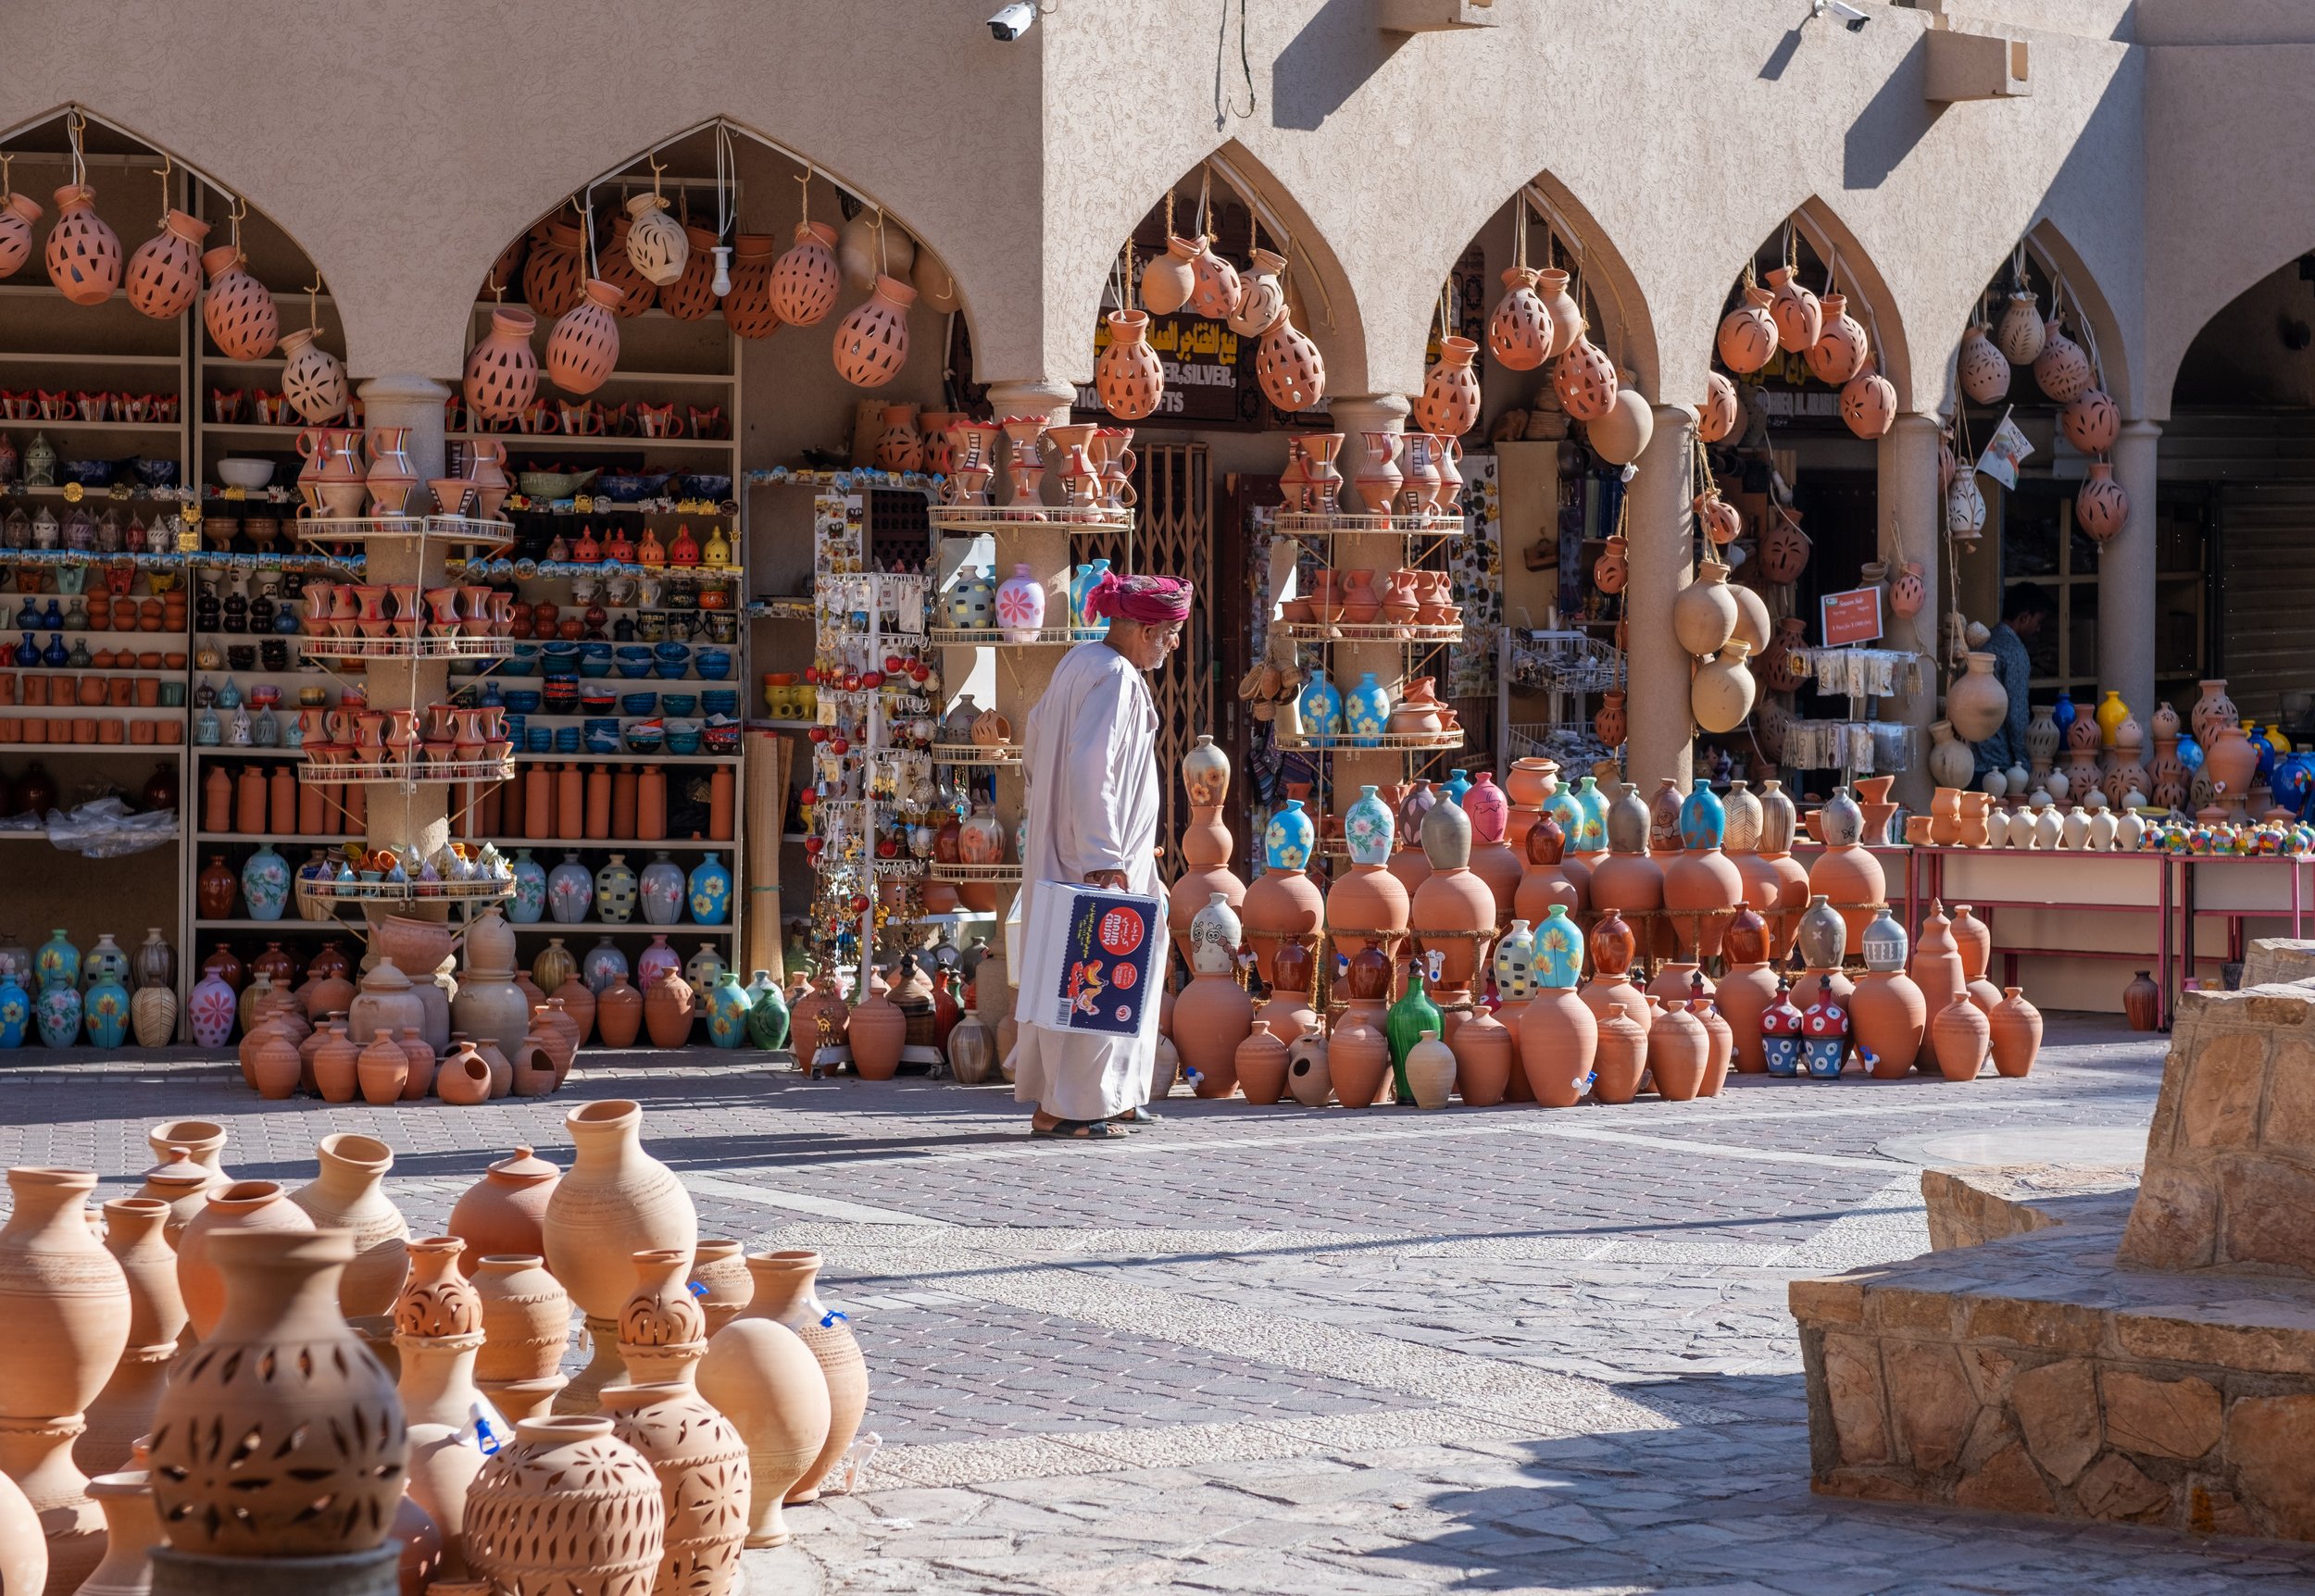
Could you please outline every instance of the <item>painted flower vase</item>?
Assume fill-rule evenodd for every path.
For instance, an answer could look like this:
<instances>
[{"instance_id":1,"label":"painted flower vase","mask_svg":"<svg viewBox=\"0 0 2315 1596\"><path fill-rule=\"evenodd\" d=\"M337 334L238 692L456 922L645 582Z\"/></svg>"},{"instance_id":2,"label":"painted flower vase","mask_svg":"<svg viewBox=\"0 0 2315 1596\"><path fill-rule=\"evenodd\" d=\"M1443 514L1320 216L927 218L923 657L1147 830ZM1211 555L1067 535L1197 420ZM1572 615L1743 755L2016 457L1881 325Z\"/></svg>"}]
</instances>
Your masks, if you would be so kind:
<instances>
[{"instance_id":1,"label":"painted flower vase","mask_svg":"<svg viewBox=\"0 0 2315 1596\"><path fill-rule=\"evenodd\" d=\"M607 924L625 924L632 917L637 895L636 873L624 862L623 854L614 854L594 876L594 899L599 918Z\"/></svg>"},{"instance_id":2,"label":"painted flower vase","mask_svg":"<svg viewBox=\"0 0 2315 1596\"><path fill-rule=\"evenodd\" d=\"M1371 866L1386 865L1393 845L1395 825L1391 810L1379 799L1375 786L1361 786L1360 795L1343 814L1344 839L1353 864Z\"/></svg>"},{"instance_id":3,"label":"painted flower vase","mask_svg":"<svg viewBox=\"0 0 2315 1596\"><path fill-rule=\"evenodd\" d=\"M748 1037L751 1008L748 993L740 984L735 973L727 969L720 972L707 997L705 1008L710 1041L718 1048L735 1048Z\"/></svg>"},{"instance_id":4,"label":"painted flower vase","mask_svg":"<svg viewBox=\"0 0 2315 1596\"><path fill-rule=\"evenodd\" d=\"M54 1048L69 1047L79 1039L82 1016L82 996L73 986L57 984L44 988L35 1004L37 1029L44 1045Z\"/></svg>"},{"instance_id":5,"label":"painted flower vase","mask_svg":"<svg viewBox=\"0 0 2315 1596\"><path fill-rule=\"evenodd\" d=\"M1314 744L1326 745L1341 733L1343 722L1342 696L1321 670L1313 675L1297 698L1297 712L1307 739Z\"/></svg>"},{"instance_id":6,"label":"painted flower vase","mask_svg":"<svg viewBox=\"0 0 2315 1596\"><path fill-rule=\"evenodd\" d=\"M119 1048L125 1043L131 1020L131 999L127 989L117 977L104 973L81 995L81 1016L91 1044L104 1048Z\"/></svg>"},{"instance_id":7,"label":"painted flower vase","mask_svg":"<svg viewBox=\"0 0 2315 1596\"><path fill-rule=\"evenodd\" d=\"M1301 799L1289 799L1270 819L1264 833L1266 863L1270 869L1292 871L1305 869L1316 846L1316 829L1309 816L1305 812Z\"/></svg>"},{"instance_id":8,"label":"painted flower vase","mask_svg":"<svg viewBox=\"0 0 2315 1596\"><path fill-rule=\"evenodd\" d=\"M581 975L589 988L599 996L610 984L614 977L627 977L630 973L629 962L623 952L606 935L585 956L581 966Z\"/></svg>"},{"instance_id":9,"label":"painted flower vase","mask_svg":"<svg viewBox=\"0 0 2315 1596\"><path fill-rule=\"evenodd\" d=\"M10 973L0 970L0 1049L14 1049L23 1046L31 1023L32 1007L31 996Z\"/></svg>"},{"instance_id":10,"label":"painted flower vase","mask_svg":"<svg viewBox=\"0 0 2315 1596\"><path fill-rule=\"evenodd\" d=\"M53 930L51 939L41 946L35 957L35 971L41 989L60 985L77 987L81 961L81 953L69 940L65 929Z\"/></svg>"},{"instance_id":11,"label":"painted flower vase","mask_svg":"<svg viewBox=\"0 0 2315 1596\"><path fill-rule=\"evenodd\" d=\"M1014 642L1032 642L1045 623L1046 602L1045 588L1027 564L1017 563L1012 573L997 589L995 601L997 623L1006 640Z\"/></svg>"},{"instance_id":12,"label":"painted flower vase","mask_svg":"<svg viewBox=\"0 0 2315 1596\"><path fill-rule=\"evenodd\" d=\"M288 901L291 884L291 866L269 844L261 844L244 864L241 876L242 889L251 919L272 921L281 919Z\"/></svg>"},{"instance_id":13,"label":"painted flower vase","mask_svg":"<svg viewBox=\"0 0 2315 1596\"><path fill-rule=\"evenodd\" d=\"M582 922L590 916L594 896L594 879L574 852L566 854L564 861L547 875L546 902L548 911L555 923L571 924Z\"/></svg>"},{"instance_id":14,"label":"painted flower vase","mask_svg":"<svg viewBox=\"0 0 2315 1596\"><path fill-rule=\"evenodd\" d=\"M1572 990L1579 985L1583 967L1583 938L1581 927L1567 912L1565 904L1555 903L1550 906L1544 920L1531 933L1530 980L1536 989Z\"/></svg>"},{"instance_id":15,"label":"painted flower vase","mask_svg":"<svg viewBox=\"0 0 2315 1596\"><path fill-rule=\"evenodd\" d=\"M682 869L661 850L640 874L638 887L644 922L652 925L671 925L681 922L686 892L686 882Z\"/></svg>"},{"instance_id":16,"label":"painted flower vase","mask_svg":"<svg viewBox=\"0 0 2315 1596\"><path fill-rule=\"evenodd\" d=\"M1683 846L1692 849L1708 849L1722 847L1726 827L1726 815L1723 801L1707 785L1700 780L1680 806L1679 827Z\"/></svg>"},{"instance_id":17,"label":"painted flower vase","mask_svg":"<svg viewBox=\"0 0 2315 1596\"><path fill-rule=\"evenodd\" d=\"M693 918L699 925L713 926L724 924L729 916L733 881L732 873L717 854L708 852L690 874L688 900Z\"/></svg>"},{"instance_id":18,"label":"painted flower vase","mask_svg":"<svg viewBox=\"0 0 2315 1596\"><path fill-rule=\"evenodd\" d=\"M194 989L189 999L189 1016L195 1043L207 1049L223 1046L232 1036L237 1018L237 998L233 989L220 975L211 971Z\"/></svg>"},{"instance_id":19,"label":"painted flower vase","mask_svg":"<svg viewBox=\"0 0 2315 1596\"><path fill-rule=\"evenodd\" d=\"M514 892L507 909L506 918L515 924L536 924L544 916L547 898L547 875L545 869L536 862L530 848L520 848L513 864Z\"/></svg>"},{"instance_id":20,"label":"painted flower vase","mask_svg":"<svg viewBox=\"0 0 2315 1596\"><path fill-rule=\"evenodd\" d=\"M1343 728L1356 747L1375 747L1387 728L1391 707L1389 694L1377 681L1374 672L1362 672L1361 680L1342 698Z\"/></svg>"},{"instance_id":21,"label":"painted flower vase","mask_svg":"<svg viewBox=\"0 0 2315 1596\"><path fill-rule=\"evenodd\" d=\"M771 980L768 971L758 970L747 988L751 1004L746 1023L749 1041L757 1048L769 1051L783 1046L787 1041L791 1027L791 1016L783 995L777 983Z\"/></svg>"}]
</instances>

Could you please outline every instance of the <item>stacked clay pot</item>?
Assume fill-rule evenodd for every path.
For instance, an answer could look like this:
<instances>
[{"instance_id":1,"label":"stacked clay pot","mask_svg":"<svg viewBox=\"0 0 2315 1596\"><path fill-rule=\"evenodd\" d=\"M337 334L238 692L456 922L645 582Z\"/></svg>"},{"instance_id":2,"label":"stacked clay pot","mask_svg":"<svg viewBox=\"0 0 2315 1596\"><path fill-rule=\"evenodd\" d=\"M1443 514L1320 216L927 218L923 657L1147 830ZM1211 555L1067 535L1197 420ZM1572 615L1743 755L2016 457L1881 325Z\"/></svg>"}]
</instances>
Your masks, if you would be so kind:
<instances>
[{"instance_id":1,"label":"stacked clay pot","mask_svg":"<svg viewBox=\"0 0 2315 1596\"><path fill-rule=\"evenodd\" d=\"M1495 926L1495 896L1486 883L1469 869L1472 834L1470 817L1459 804L1441 804L1426 814L1422 827L1422 850L1431 871L1412 895L1408 920L1418 945L1440 955L1437 986L1451 995L1470 990L1483 941Z\"/></svg>"},{"instance_id":2,"label":"stacked clay pot","mask_svg":"<svg viewBox=\"0 0 2315 1596\"><path fill-rule=\"evenodd\" d=\"M1408 929L1410 903L1408 890L1389 867L1398 827L1390 806L1380 800L1376 788L1368 785L1344 814L1344 836L1351 865L1326 890L1324 911L1334 954L1346 960L1358 952L1368 937L1392 937Z\"/></svg>"},{"instance_id":3,"label":"stacked clay pot","mask_svg":"<svg viewBox=\"0 0 2315 1596\"><path fill-rule=\"evenodd\" d=\"M1745 888L1744 877L1721 849L1725 832L1725 805L1707 783L1697 782L1679 811L1682 849L1664 868L1663 899L1670 912L1676 950L1683 960L1718 957L1725 929L1725 915L1738 904Z\"/></svg>"},{"instance_id":4,"label":"stacked clay pot","mask_svg":"<svg viewBox=\"0 0 2315 1596\"><path fill-rule=\"evenodd\" d=\"M1867 972L1856 982L1848 1002L1852 1036L1857 1046L1871 1056L1870 1070L1876 1079L1898 1079L1910 1071L1918 1059L1926 1031L1928 1009L1921 989L1907 971L1908 949L1905 931L1883 905L1866 929L1861 947Z\"/></svg>"},{"instance_id":5,"label":"stacked clay pot","mask_svg":"<svg viewBox=\"0 0 2315 1596\"><path fill-rule=\"evenodd\" d=\"M1195 1093L1201 1097L1228 1097L1235 1091L1234 1051L1252 1030L1253 1003L1236 977L1236 950L1243 938L1242 925L1223 892L1215 891L1192 920L1190 958L1194 977L1174 1000L1171 1033L1183 1065L1196 1075Z\"/></svg>"},{"instance_id":6,"label":"stacked clay pot","mask_svg":"<svg viewBox=\"0 0 2315 1596\"><path fill-rule=\"evenodd\" d=\"M829 1440L833 1417L829 1381L812 1350L775 1315L791 1295L784 1282L766 1291L767 1276L780 1279L793 1273L790 1264L766 1256L748 1259L757 1281L757 1301L713 1337L696 1372L698 1391L732 1423L748 1447L747 1547L784 1545L790 1537L781 1512L782 1501L814 1467Z\"/></svg>"},{"instance_id":7,"label":"stacked clay pot","mask_svg":"<svg viewBox=\"0 0 2315 1596\"><path fill-rule=\"evenodd\" d=\"M1732 1029L1734 1068L1743 1073L1763 1073L1766 1068L1759 1019L1777 995L1777 979L1769 963L1771 932L1768 922L1749 901L1741 903L1727 927L1722 946L1727 965L1713 994L1718 1008Z\"/></svg>"},{"instance_id":8,"label":"stacked clay pot","mask_svg":"<svg viewBox=\"0 0 2315 1596\"><path fill-rule=\"evenodd\" d=\"M1190 805L1190 818L1181 840L1184 868L1170 893L1168 924L1176 950L1186 966L1190 956L1189 933L1192 920L1216 892L1223 894L1233 912L1242 912L1249 887L1228 867L1234 843L1221 817L1231 773L1227 755L1202 736L1183 762L1183 780Z\"/></svg>"},{"instance_id":9,"label":"stacked clay pot","mask_svg":"<svg viewBox=\"0 0 2315 1596\"><path fill-rule=\"evenodd\" d=\"M1391 1075L1391 1058L1383 1029L1392 976L1391 962L1376 940L1370 938L1349 962L1345 979L1346 1004L1329 1035L1326 1056L1333 1094L1347 1108L1372 1107Z\"/></svg>"},{"instance_id":10,"label":"stacked clay pot","mask_svg":"<svg viewBox=\"0 0 2315 1596\"><path fill-rule=\"evenodd\" d=\"M1608 853L1592 867L1588 884L1588 904L1595 912L1633 915L1635 921L1623 923L1652 926L1664 896L1663 867L1649 854L1649 811L1631 783L1620 783L1607 810L1606 828Z\"/></svg>"},{"instance_id":11,"label":"stacked clay pot","mask_svg":"<svg viewBox=\"0 0 2315 1596\"><path fill-rule=\"evenodd\" d=\"M1598 1036L1597 1020L1578 991L1583 959L1583 936L1565 904L1551 904L1533 931L1534 992L1517 1017L1520 1066L1534 1101L1545 1107L1571 1107L1590 1090Z\"/></svg>"}]
</instances>

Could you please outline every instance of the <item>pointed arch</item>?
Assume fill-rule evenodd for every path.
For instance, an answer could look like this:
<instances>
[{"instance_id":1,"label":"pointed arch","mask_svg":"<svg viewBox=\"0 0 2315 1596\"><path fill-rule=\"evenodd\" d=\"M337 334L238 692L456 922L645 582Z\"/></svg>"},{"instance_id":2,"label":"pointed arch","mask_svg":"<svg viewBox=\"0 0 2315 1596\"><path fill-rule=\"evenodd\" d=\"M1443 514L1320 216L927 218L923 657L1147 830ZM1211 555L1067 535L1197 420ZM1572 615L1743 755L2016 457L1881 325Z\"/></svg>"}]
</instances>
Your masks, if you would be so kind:
<instances>
[{"instance_id":1,"label":"pointed arch","mask_svg":"<svg viewBox=\"0 0 2315 1596\"><path fill-rule=\"evenodd\" d=\"M1905 320L1895 292L1870 250L1833 206L1813 193L1794 209L1793 219L1827 265L1833 281L1852 303L1852 314L1867 327L1883 373L1901 397L1912 392L1913 366Z\"/></svg>"}]
</instances>

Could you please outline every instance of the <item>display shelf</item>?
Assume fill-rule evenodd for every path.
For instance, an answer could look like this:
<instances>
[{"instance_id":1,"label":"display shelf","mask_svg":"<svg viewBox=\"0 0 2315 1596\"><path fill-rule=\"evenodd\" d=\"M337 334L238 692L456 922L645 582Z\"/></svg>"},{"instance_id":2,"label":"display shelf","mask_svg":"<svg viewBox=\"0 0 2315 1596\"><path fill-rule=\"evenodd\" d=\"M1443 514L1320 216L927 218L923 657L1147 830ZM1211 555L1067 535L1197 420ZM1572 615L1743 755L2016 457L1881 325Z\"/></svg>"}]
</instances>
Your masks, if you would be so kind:
<instances>
[{"instance_id":1,"label":"display shelf","mask_svg":"<svg viewBox=\"0 0 2315 1596\"><path fill-rule=\"evenodd\" d=\"M988 745L935 744L929 751L934 766L962 767L1019 765L1022 759L1025 750L1020 744Z\"/></svg>"},{"instance_id":2,"label":"display shelf","mask_svg":"<svg viewBox=\"0 0 2315 1596\"><path fill-rule=\"evenodd\" d=\"M1277 745L1282 751L1310 754L1356 754L1394 751L1445 751L1458 749L1465 744L1460 730L1437 733L1385 733L1358 737L1347 734L1321 739L1278 739Z\"/></svg>"},{"instance_id":3,"label":"display shelf","mask_svg":"<svg viewBox=\"0 0 2315 1596\"><path fill-rule=\"evenodd\" d=\"M936 861L930 866L930 879L953 883L1020 883L1022 879L1022 867L1019 864L991 864L941 863Z\"/></svg>"},{"instance_id":4,"label":"display shelf","mask_svg":"<svg viewBox=\"0 0 2315 1596\"><path fill-rule=\"evenodd\" d=\"M994 629L933 628L928 628L924 635L927 642L934 646L1006 647L1067 646L1082 642L1095 641L1105 635L1104 630L1081 627L1047 627L1039 629L1033 635L1008 635L1007 631Z\"/></svg>"},{"instance_id":5,"label":"display shelf","mask_svg":"<svg viewBox=\"0 0 2315 1596\"><path fill-rule=\"evenodd\" d=\"M504 761L466 761L434 762L417 760L372 763L301 761L297 772L298 780L308 785L374 784L409 782L495 782L512 779L515 767L511 757Z\"/></svg>"},{"instance_id":6,"label":"display shelf","mask_svg":"<svg viewBox=\"0 0 2315 1596\"><path fill-rule=\"evenodd\" d=\"M1273 519L1273 531L1296 538L1381 535L1451 537L1463 534L1466 519L1459 514L1381 515L1365 513L1327 513L1281 510Z\"/></svg>"},{"instance_id":7,"label":"display shelf","mask_svg":"<svg viewBox=\"0 0 2315 1596\"><path fill-rule=\"evenodd\" d=\"M549 848L613 850L621 851L646 848L671 851L727 851L738 846L736 839L644 839L629 837L535 838L518 836L499 836L485 838L457 838L453 840L490 843L503 851L511 848Z\"/></svg>"},{"instance_id":8,"label":"display shelf","mask_svg":"<svg viewBox=\"0 0 2315 1596\"><path fill-rule=\"evenodd\" d=\"M181 436L184 425L181 421L91 421L73 418L16 420L0 420L0 428L15 428L47 430L119 434L139 434ZM92 496L100 494L106 490L92 488L87 491Z\"/></svg>"},{"instance_id":9,"label":"display shelf","mask_svg":"<svg viewBox=\"0 0 2315 1596\"><path fill-rule=\"evenodd\" d=\"M977 535L982 533L1051 530L1109 534L1132 530L1135 519L1132 509L1099 506L1044 505L937 505L927 506L927 518L935 530L945 534Z\"/></svg>"},{"instance_id":10,"label":"display shelf","mask_svg":"<svg viewBox=\"0 0 2315 1596\"><path fill-rule=\"evenodd\" d=\"M194 841L200 843L232 844L303 845L322 848L352 842L360 842L362 839L343 834L317 834L268 832L255 833L199 830L194 833Z\"/></svg>"},{"instance_id":11,"label":"display shelf","mask_svg":"<svg viewBox=\"0 0 2315 1596\"><path fill-rule=\"evenodd\" d=\"M592 919L566 922L544 919L536 922L507 922L517 933L557 933L595 931L613 933L628 932L667 935L694 933L706 937L722 937L735 934L737 929L733 924L705 925L689 922L657 924L640 920L618 923Z\"/></svg>"},{"instance_id":12,"label":"display shelf","mask_svg":"<svg viewBox=\"0 0 2315 1596\"><path fill-rule=\"evenodd\" d=\"M512 657L514 641L509 637L453 635L432 633L410 637L337 637L300 636L300 651L304 658L339 660L419 659L486 659Z\"/></svg>"},{"instance_id":13,"label":"display shelf","mask_svg":"<svg viewBox=\"0 0 2315 1596\"><path fill-rule=\"evenodd\" d=\"M299 896L319 903L341 904L380 902L406 903L425 902L499 903L514 896L515 883L511 880L445 882L407 881L399 883L357 880L350 883L336 881L298 882L294 890Z\"/></svg>"},{"instance_id":14,"label":"display shelf","mask_svg":"<svg viewBox=\"0 0 2315 1596\"><path fill-rule=\"evenodd\" d=\"M306 756L303 747L194 743L194 750L206 757L219 757L288 759L303 760Z\"/></svg>"},{"instance_id":15,"label":"display shelf","mask_svg":"<svg viewBox=\"0 0 2315 1596\"><path fill-rule=\"evenodd\" d=\"M1459 625L1427 625L1385 623L1311 622L1272 621L1270 627L1270 634L1299 642L1392 642L1435 644L1463 642L1464 629Z\"/></svg>"},{"instance_id":16,"label":"display shelf","mask_svg":"<svg viewBox=\"0 0 2315 1596\"><path fill-rule=\"evenodd\" d=\"M274 920L195 918L192 923L196 930L247 930L275 932L295 930L344 935L347 924L335 918L308 919L285 914L282 919Z\"/></svg>"},{"instance_id":17,"label":"display shelf","mask_svg":"<svg viewBox=\"0 0 2315 1596\"><path fill-rule=\"evenodd\" d=\"M69 368L97 367L181 368L181 355L89 354L49 353L23 351L0 351L0 364L36 364ZM31 418L21 420L0 420L0 426L31 426L42 424Z\"/></svg>"},{"instance_id":18,"label":"display shelf","mask_svg":"<svg viewBox=\"0 0 2315 1596\"><path fill-rule=\"evenodd\" d=\"M141 757L183 754L186 745L181 742L131 743L127 742L89 743L47 742L0 742L0 753L14 753L135 755Z\"/></svg>"},{"instance_id":19,"label":"display shelf","mask_svg":"<svg viewBox=\"0 0 2315 1596\"><path fill-rule=\"evenodd\" d=\"M108 704L61 704L28 705L18 704L0 705L0 717L53 721L78 718L133 718L148 722L183 722L192 712L185 706Z\"/></svg>"},{"instance_id":20,"label":"display shelf","mask_svg":"<svg viewBox=\"0 0 2315 1596\"><path fill-rule=\"evenodd\" d=\"M362 543L377 539L442 544L453 547L499 547L513 542L515 532L510 521L473 518L455 515L311 518L295 522L295 535L302 542Z\"/></svg>"},{"instance_id":21,"label":"display shelf","mask_svg":"<svg viewBox=\"0 0 2315 1596\"><path fill-rule=\"evenodd\" d=\"M738 447L733 439L707 440L687 438L649 439L638 437L507 431L497 432L457 431L444 434L446 443L501 442L524 447L551 446L577 455L594 450L612 449L648 452L657 450L732 453Z\"/></svg>"},{"instance_id":22,"label":"display shelf","mask_svg":"<svg viewBox=\"0 0 2315 1596\"><path fill-rule=\"evenodd\" d=\"M582 750L575 752L516 753L509 757L518 765L582 762L614 764L691 765L732 765L739 763L743 756L740 753L680 754L622 751L615 753L590 753ZM472 779L476 778L455 778L458 779Z\"/></svg>"}]
</instances>

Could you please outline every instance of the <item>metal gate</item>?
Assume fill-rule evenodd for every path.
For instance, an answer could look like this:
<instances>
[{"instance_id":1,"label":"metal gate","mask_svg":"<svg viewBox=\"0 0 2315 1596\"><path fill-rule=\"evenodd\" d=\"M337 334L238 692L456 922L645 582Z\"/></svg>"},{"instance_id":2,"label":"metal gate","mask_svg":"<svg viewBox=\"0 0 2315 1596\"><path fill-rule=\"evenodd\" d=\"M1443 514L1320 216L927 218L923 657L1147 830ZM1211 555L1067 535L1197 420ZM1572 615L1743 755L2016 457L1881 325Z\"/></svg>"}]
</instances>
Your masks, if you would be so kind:
<instances>
[{"instance_id":1,"label":"metal gate","mask_svg":"<svg viewBox=\"0 0 2315 1596\"><path fill-rule=\"evenodd\" d=\"M1137 448L1136 485L1139 502L1128 568L1135 572L1177 577L1195 584L1195 603L1177 660L1150 679L1159 719L1157 745L1162 792L1161 839L1176 838L1184 820L1176 812L1183 796L1176 774L1198 733L1214 731L1214 637L1213 503L1208 450L1204 443L1144 445Z\"/></svg>"}]
</instances>

